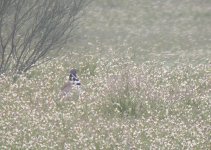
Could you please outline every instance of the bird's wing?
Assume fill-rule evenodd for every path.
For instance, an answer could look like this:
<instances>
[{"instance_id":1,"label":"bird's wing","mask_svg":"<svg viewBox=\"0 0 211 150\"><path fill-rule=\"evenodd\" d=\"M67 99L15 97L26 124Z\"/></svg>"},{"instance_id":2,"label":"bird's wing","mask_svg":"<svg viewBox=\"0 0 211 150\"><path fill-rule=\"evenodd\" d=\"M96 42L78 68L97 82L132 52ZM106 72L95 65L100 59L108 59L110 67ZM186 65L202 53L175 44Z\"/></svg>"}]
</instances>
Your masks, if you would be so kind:
<instances>
[{"instance_id":1,"label":"bird's wing","mask_svg":"<svg viewBox=\"0 0 211 150\"><path fill-rule=\"evenodd\" d=\"M71 83L70 82L66 82L62 87L61 89L62 91L66 89L67 88L71 87Z\"/></svg>"}]
</instances>

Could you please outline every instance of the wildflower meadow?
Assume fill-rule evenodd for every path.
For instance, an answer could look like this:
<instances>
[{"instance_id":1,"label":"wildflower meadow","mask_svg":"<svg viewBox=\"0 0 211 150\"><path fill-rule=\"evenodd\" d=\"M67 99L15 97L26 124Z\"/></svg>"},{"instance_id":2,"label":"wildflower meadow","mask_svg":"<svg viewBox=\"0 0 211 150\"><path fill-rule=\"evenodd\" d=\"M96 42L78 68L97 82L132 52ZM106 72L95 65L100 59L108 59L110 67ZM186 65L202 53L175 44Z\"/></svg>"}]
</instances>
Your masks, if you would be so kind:
<instances>
[{"instance_id":1,"label":"wildflower meadow","mask_svg":"<svg viewBox=\"0 0 211 150\"><path fill-rule=\"evenodd\" d=\"M75 31L75 38L68 44L63 49L56 57L20 75L4 74L0 75L0 150L30 149L75 150L123 150L172 149L209 150L211 146L211 81L210 24L211 16L209 12L211 8L210 1L199 2L194 0L176 1L128 0L115 1L109 0L96 0L86 7L82 16L86 19L80 22L80 28ZM61 87L68 80L69 70L76 67L81 83L80 92L73 88L70 96L63 97L59 95Z\"/></svg>"}]
</instances>

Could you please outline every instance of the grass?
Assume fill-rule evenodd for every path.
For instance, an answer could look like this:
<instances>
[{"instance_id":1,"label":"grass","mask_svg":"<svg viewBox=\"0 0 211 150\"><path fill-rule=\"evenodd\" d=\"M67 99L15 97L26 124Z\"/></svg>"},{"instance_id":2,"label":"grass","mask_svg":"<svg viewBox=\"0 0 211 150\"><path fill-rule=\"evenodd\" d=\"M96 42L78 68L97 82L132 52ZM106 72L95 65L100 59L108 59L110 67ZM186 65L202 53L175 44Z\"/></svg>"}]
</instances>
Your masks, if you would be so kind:
<instances>
[{"instance_id":1,"label":"grass","mask_svg":"<svg viewBox=\"0 0 211 150\"><path fill-rule=\"evenodd\" d=\"M65 47L63 52L56 58L31 70L25 74L21 75L13 82L13 76L1 75L0 81L0 149L129 149L210 149L211 99L210 91L211 87L210 68L210 28L209 1L200 2L191 0L181 1L165 1L159 2L151 0L136 0L132 1L122 0L106 0L102 1L96 0L86 9L85 19L81 22L81 26L76 35L77 39ZM79 99L75 91L72 97L59 98L59 91L63 84L68 78L69 68L77 68L82 85L82 92Z\"/></svg>"},{"instance_id":2,"label":"grass","mask_svg":"<svg viewBox=\"0 0 211 150\"><path fill-rule=\"evenodd\" d=\"M157 60L164 62L169 65L173 65L178 62L183 62L196 64L201 63L207 63L211 56L209 48L210 48L210 42L209 38L211 33L210 30L210 16L206 15L209 11L210 1L205 1L201 2L189 0L184 2L178 1L161 1L159 2L151 0L119 1L114 2L110 0L100 1L95 0L86 12L86 17L82 22L83 27L78 34L78 37L72 49L77 49L77 45L84 49L86 54L90 48L92 53L96 48L98 52L105 53L110 49L119 55L124 55L128 50L135 61L139 63L145 61Z\"/></svg>"},{"instance_id":3,"label":"grass","mask_svg":"<svg viewBox=\"0 0 211 150\"><path fill-rule=\"evenodd\" d=\"M173 68L162 66L159 62L149 63L138 65L131 60L127 59L116 58L108 65L106 59L102 58L95 62L96 68L96 75L80 73L80 77L83 84L83 92L80 98L70 97L62 100L58 98L59 87L62 83L59 76L66 72L66 64L72 63L68 56L64 57L58 58L35 69L20 77L15 84L9 77L2 78L1 83L1 95L1 120L0 124L1 138L1 149L6 149L10 148L15 149L89 149L143 149L150 148L154 149L158 148L179 149L208 149L210 145L209 137L210 133L209 127L211 122L210 111L210 85L209 74L207 65L191 66L184 65ZM33 76L34 73L38 74L42 73L44 76ZM126 68L130 66L130 71Z\"/></svg>"}]
</instances>

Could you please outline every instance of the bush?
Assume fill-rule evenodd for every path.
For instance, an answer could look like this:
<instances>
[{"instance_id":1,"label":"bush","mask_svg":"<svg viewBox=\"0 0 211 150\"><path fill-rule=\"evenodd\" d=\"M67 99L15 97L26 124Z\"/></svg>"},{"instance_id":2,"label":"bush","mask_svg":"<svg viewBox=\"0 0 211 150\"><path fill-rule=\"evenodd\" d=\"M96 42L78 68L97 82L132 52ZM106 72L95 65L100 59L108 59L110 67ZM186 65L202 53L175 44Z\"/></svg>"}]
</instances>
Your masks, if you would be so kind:
<instances>
[{"instance_id":1,"label":"bush","mask_svg":"<svg viewBox=\"0 0 211 150\"><path fill-rule=\"evenodd\" d=\"M26 0L3 0L0 4L0 74L7 72L19 73L25 72L31 68L44 62L49 60L51 58L47 58L47 54L53 51L57 51L61 49L64 45L72 36L72 32L76 24L78 18L78 14L82 8L86 5L88 0L33 0L28 1Z\"/></svg>"}]
</instances>

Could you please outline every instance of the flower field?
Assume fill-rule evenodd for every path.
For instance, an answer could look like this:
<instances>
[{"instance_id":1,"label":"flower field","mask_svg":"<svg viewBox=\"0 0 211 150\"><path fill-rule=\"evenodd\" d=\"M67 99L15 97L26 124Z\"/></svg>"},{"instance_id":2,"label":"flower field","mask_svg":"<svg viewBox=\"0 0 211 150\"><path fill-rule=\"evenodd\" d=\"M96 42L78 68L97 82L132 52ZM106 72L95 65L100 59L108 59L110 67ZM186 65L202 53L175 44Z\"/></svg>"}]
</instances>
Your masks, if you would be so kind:
<instances>
[{"instance_id":1,"label":"flower field","mask_svg":"<svg viewBox=\"0 0 211 150\"><path fill-rule=\"evenodd\" d=\"M0 125L0 141L1 149L149 149L210 149L210 133L211 111L210 91L211 87L210 80L210 68L206 65L199 65L194 67L190 65L178 65L170 69L164 66L160 63L152 62L148 62L138 65L128 58L114 58L110 61L104 58L97 59L86 56L83 63L81 63L79 73L82 84L82 91L80 97L76 93L71 97L60 98L58 95L59 89L66 79L68 64L74 64L75 60L71 59L69 55L51 61L32 70L25 75L20 76L14 84L10 77L2 76L0 96L1 100L0 111L1 118Z\"/></svg>"},{"instance_id":2,"label":"flower field","mask_svg":"<svg viewBox=\"0 0 211 150\"><path fill-rule=\"evenodd\" d=\"M95 0L84 10L78 31L74 31L75 38L63 48L56 58L31 69L23 75L4 74L0 75L0 150L28 149L77 150L106 150L173 149L209 150L211 146L211 46L210 38L211 34L210 26L211 22L211 4L209 0L200 1L194 0L163 1L145 0ZM81 83L81 93L73 89L71 96L60 97L60 89L68 79L69 70L76 67Z\"/></svg>"}]
</instances>

